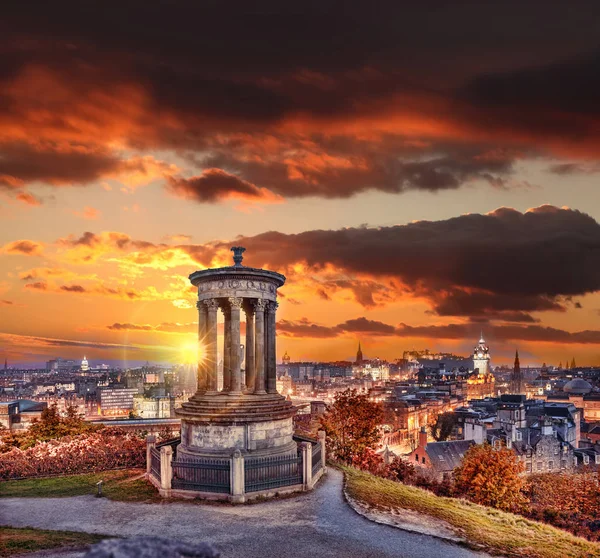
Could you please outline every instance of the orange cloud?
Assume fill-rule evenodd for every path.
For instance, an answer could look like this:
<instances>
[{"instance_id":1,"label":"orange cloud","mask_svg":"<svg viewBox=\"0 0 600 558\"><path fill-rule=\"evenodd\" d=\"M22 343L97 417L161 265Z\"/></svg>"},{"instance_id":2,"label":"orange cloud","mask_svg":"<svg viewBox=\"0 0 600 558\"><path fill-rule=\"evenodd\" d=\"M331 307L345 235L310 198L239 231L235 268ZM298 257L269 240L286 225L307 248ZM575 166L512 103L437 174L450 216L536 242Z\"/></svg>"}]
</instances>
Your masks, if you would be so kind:
<instances>
[{"instance_id":1,"label":"orange cloud","mask_svg":"<svg viewBox=\"0 0 600 558\"><path fill-rule=\"evenodd\" d=\"M19 192L16 197L17 200L31 206L39 206L43 204L40 199L32 194L28 192Z\"/></svg>"},{"instance_id":2,"label":"orange cloud","mask_svg":"<svg viewBox=\"0 0 600 558\"><path fill-rule=\"evenodd\" d=\"M38 256L43 253L44 246L42 243L28 240L19 240L7 244L0 248L0 252L7 254L17 255Z\"/></svg>"},{"instance_id":3,"label":"orange cloud","mask_svg":"<svg viewBox=\"0 0 600 558\"><path fill-rule=\"evenodd\" d=\"M95 208L90 206L85 206L82 212L74 212L75 215L83 218L89 220L96 220L101 216L101 212Z\"/></svg>"},{"instance_id":4,"label":"orange cloud","mask_svg":"<svg viewBox=\"0 0 600 558\"><path fill-rule=\"evenodd\" d=\"M184 323L170 322L164 322L157 325L125 323L114 323L106 328L113 331L144 331L153 332L186 334L191 333L196 333L198 327L197 322Z\"/></svg>"}]
</instances>

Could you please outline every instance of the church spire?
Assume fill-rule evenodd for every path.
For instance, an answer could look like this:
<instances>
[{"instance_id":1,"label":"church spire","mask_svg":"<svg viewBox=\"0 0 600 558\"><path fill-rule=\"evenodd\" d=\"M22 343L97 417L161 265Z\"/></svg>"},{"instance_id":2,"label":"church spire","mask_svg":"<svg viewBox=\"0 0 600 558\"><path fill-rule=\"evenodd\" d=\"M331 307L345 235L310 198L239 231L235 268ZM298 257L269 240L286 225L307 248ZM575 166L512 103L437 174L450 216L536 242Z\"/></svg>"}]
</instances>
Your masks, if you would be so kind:
<instances>
[{"instance_id":1,"label":"church spire","mask_svg":"<svg viewBox=\"0 0 600 558\"><path fill-rule=\"evenodd\" d=\"M356 358L356 362L357 364L361 364L363 361L363 355L360 342L359 340L358 347Z\"/></svg>"},{"instance_id":2,"label":"church spire","mask_svg":"<svg viewBox=\"0 0 600 558\"><path fill-rule=\"evenodd\" d=\"M523 378L520 367L519 354L517 349L515 354L515 358L513 372L511 376L511 392L515 394L521 394L523 390Z\"/></svg>"}]
</instances>

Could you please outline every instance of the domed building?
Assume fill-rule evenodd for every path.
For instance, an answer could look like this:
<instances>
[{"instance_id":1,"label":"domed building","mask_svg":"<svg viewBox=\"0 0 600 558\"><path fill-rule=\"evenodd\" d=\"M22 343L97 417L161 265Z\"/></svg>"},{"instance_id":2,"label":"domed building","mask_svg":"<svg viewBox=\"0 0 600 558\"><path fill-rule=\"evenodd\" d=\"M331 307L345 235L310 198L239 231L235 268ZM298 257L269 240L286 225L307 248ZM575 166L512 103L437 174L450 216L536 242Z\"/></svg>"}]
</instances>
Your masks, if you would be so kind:
<instances>
[{"instance_id":1,"label":"domed building","mask_svg":"<svg viewBox=\"0 0 600 558\"><path fill-rule=\"evenodd\" d=\"M592 392L593 386L588 382L580 378L576 378L566 383L563 387L563 391L570 394L577 395L586 395Z\"/></svg>"}]
</instances>

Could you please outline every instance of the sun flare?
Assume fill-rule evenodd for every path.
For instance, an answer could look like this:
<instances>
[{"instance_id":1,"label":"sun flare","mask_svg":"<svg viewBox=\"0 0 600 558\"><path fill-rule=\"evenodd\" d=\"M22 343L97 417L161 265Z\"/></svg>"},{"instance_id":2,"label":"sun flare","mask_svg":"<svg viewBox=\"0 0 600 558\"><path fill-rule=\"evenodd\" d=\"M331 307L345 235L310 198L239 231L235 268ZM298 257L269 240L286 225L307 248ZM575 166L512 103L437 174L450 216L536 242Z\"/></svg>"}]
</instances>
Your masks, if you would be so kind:
<instances>
[{"instance_id":1,"label":"sun flare","mask_svg":"<svg viewBox=\"0 0 600 558\"><path fill-rule=\"evenodd\" d=\"M181 362L186 364L190 364L198 362L202 352L197 342L192 342L181 345L180 352Z\"/></svg>"}]
</instances>

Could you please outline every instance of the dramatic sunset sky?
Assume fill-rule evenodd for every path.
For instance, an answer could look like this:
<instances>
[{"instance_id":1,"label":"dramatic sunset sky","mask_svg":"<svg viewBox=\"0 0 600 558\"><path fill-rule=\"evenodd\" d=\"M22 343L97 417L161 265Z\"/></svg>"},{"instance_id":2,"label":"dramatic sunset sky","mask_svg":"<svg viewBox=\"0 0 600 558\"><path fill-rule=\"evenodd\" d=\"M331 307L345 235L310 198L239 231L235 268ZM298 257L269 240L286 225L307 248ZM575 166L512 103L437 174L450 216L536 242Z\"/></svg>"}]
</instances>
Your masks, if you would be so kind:
<instances>
[{"instance_id":1,"label":"dramatic sunset sky","mask_svg":"<svg viewBox=\"0 0 600 558\"><path fill-rule=\"evenodd\" d=\"M574 357L578 364L600 364L600 5L596 2L470 2L363 4L344 2L125 2L8 2L0 19L0 355L12 364L42 362L55 355L101 362L172 362L189 358L196 327L195 294L186 277L193 271L231 263L230 245L246 246L245 264L280 271L287 276L278 311L278 356L287 350L292 359L329 360L353 358L360 339L366 357L396 358L414 347L468 354L483 329L495 364L510 362L517 347L523 364L558 363Z\"/></svg>"}]
</instances>

